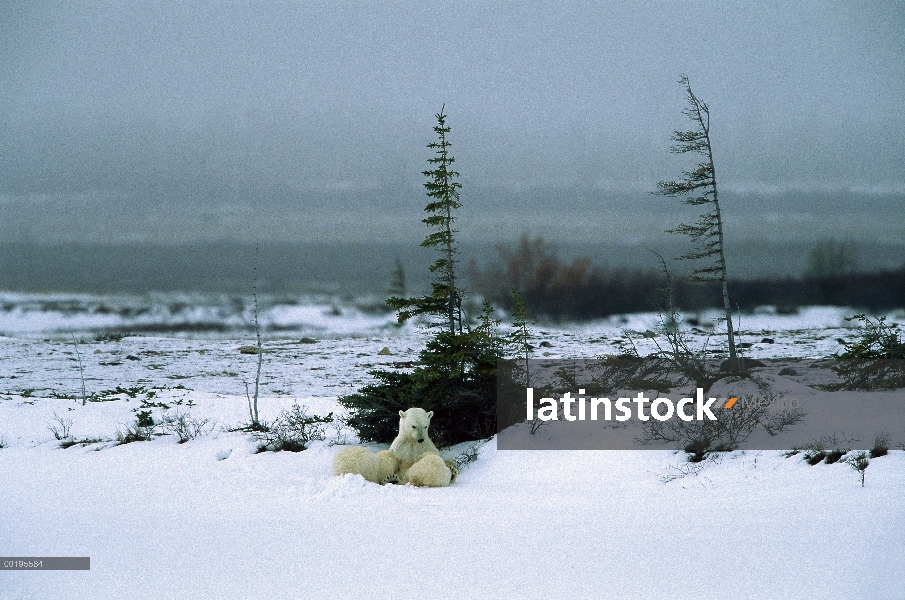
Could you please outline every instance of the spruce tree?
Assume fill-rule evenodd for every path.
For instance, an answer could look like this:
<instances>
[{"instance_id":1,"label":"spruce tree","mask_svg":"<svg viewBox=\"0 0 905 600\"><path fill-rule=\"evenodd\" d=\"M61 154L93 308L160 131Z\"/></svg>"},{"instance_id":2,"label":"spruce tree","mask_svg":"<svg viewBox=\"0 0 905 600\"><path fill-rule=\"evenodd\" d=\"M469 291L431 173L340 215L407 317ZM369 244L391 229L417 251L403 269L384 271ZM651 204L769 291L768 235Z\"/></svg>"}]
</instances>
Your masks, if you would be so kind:
<instances>
[{"instance_id":1,"label":"spruce tree","mask_svg":"<svg viewBox=\"0 0 905 600\"><path fill-rule=\"evenodd\" d=\"M709 261L693 270L691 279L704 282L717 282L721 284L727 329L729 357L734 369L738 366L724 252L724 235L710 134L710 115L708 106L693 94L687 75L682 74L679 81L685 90L687 105L683 112L693 124L693 129L685 131L674 131L671 138L675 143L669 150L676 154L695 153L704 157L693 170L683 172L681 181L658 181L656 194L671 197L681 197L684 203L694 206L705 206L706 210L693 225L684 223L666 232L688 235L694 244L693 248L679 258L679 260L694 260L709 259Z\"/></svg>"},{"instance_id":2,"label":"spruce tree","mask_svg":"<svg viewBox=\"0 0 905 600\"><path fill-rule=\"evenodd\" d=\"M460 208L458 174L452 168L455 159L450 155L446 117L442 108L434 128L439 140L427 146L436 152L429 162L432 168L423 172L429 179L424 185L430 200L425 209L430 215L422 220L432 231L420 245L437 250L439 256L430 269L435 276L429 296L412 298L392 297L386 302L398 311L398 319L401 324L413 316L425 314L439 319L417 363L410 372L376 370L369 372L377 381L355 393L339 398L339 402L349 410L348 424L357 430L360 440L390 442L398 431L398 411L418 406L435 413L431 426L435 443L441 446L493 436L496 429L496 385L497 363L503 356L504 341L498 332L492 306L486 303L475 327L462 324L462 292L456 278L455 210Z\"/></svg>"},{"instance_id":3,"label":"spruce tree","mask_svg":"<svg viewBox=\"0 0 905 600\"><path fill-rule=\"evenodd\" d=\"M421 172L430 179L424 185L431 200L423 210L431 214L421 221L434 230L426 236L421 246L438 250L439 256L429 269L435 276L430 294L423 297L406 299L395 297L389 299L388 304L398 311L398 318L401 323L416 315L425 314L435 315L443 319L443 324L452 336L462 332L461 295L457 285L455 270L457 253L455 237L457 231L452 227L455 220L454 211L461 207L458 191L462 185L455 180L460 174L451 168L455 160L449 153L450 143L446 138L451 128L446 124L445 105L436 116L437 125L433 128L439 139L427 146L435 151L435 156L427 160L433 168Z\"/></svg>"},{"instance_id":4,"label":"spruce tree","mask_svg":"<svg viewBox=\"0 0 905 600\"><path fill-rule=\"evenodd\" d=\"M524 361L525 387L531 387L530 368L531 345L530 314L524 298L514 285L510 290L510 296L512 303L512 330L509 336L508 340L519 358L520 362Z\"/></svg>"},{"instance_id":5,"label":"spruce tree","mask_svg":"<svg viewBox=\"0 0 905 600\"><path fill-rule=\"evenodd\" d=\"M400 259L397 256L395 260L395 265L391 281L388 290L389 297L404 297L406 294L406 284L404 268Z\"/></svg>"}]
</instances>

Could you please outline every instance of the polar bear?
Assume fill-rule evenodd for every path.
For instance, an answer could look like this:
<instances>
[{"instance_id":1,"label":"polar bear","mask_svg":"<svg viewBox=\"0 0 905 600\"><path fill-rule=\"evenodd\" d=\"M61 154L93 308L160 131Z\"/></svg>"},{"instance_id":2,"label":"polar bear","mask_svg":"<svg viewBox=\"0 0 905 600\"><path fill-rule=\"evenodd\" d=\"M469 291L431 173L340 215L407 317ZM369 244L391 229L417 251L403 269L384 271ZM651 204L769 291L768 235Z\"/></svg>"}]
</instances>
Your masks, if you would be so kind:
<instances>
[{"instance_id":1,"label":"polar bear","mask_svg":"<svg viewBox=\"0 0 905 600\"><path fill-rule=\"evenodd\" d=\"M365 447L356 447L344 449L335 457L333 468L334 474L339 475L350 473L361 474L366 480L376 483L410 483L417 486L432 487L446 487L458 476L458 469L452 461L445 460L428 436L429 423L434 413L425 411L420 408L411 408L406 411L400 411L399 433L391 445L390 449L373 454Z\"/></svg>"},{"instance_id":2,"label":"polar bear","mask_svg":"<svg viewBox=\"0 0 905 600\"><path fill-rule=\"evenodd\" d=\"M381 484L398 481L397 471L400 461L388 450L381 451L375 454L363 446L343 448L336 456L333 465L333 471L335 475L341 475L349 473L362 475L368 481Z\"/></svg>"}]
</instances>

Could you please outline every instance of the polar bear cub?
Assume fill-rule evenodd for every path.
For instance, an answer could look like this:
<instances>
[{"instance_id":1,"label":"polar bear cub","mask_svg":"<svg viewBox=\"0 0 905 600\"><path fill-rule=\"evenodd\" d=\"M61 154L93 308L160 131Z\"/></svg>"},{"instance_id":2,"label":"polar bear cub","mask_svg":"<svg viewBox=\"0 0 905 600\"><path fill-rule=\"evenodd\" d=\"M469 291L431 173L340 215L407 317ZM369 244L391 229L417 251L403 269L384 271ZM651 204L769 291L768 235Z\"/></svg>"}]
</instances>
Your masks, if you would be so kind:
<instances>
[{"instance_id":1,"label":"polar bear cub","mask_svg":"<svg viewBox=\"0 0 905 600\"><path fill-rule=\"evenodd\" d=\"M400 411L399 433L391 445L390 449L373 454L365 447L356 447L344 449L335 457L333 468L334 474L339 475L350 473L361 474L366 480L376 483L410 483L417 486L432 487L446 487L458 476L458 470L453 462L444 460L439 451L428 436L429 423L434 413L425 411L420 408L411 408L405 411Z\"/></svg>"},{"instance_id":2,"label":"polar bear cub","mask_svg":"<svg viewBox=\"0 0 905 600\"><path fill-rule=\"evenodd\" d=\"M363 446L343 448L336 456L333 465L333 471L335 475L352 474L361 474L367 481L382 484L399 480L396 474L400 461L388 450L381 451L375 454Z\"/></svg>"}]
</instances>

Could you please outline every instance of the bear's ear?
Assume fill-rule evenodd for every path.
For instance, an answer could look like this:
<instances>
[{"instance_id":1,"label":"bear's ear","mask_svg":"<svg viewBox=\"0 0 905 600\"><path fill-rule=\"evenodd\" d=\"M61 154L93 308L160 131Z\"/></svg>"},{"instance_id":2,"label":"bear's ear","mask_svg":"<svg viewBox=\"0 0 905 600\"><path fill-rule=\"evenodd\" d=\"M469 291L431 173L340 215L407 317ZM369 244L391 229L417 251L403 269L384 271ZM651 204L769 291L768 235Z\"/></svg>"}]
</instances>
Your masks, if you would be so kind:
<instances>
[{"instance_id":1,"label":"bear's ear","mask_svg":"<svg viewBox=\"0 0 905 600\"><path fill-rule=\"evenodd\" d=\"M429 419L431 419L434 414L433 410L427 413L428 420Z\"/></svg>"},{"instance_id":2,"label":"bear's ear","mask_svg":"<svg viewBox=\"0 0 905 600\"><path fill-rule=\"evenodd\" d=\"M401 410L399 412L399 416L402 418L406 417L405 416L405 412Z\"/></svg>"}]
</instances>

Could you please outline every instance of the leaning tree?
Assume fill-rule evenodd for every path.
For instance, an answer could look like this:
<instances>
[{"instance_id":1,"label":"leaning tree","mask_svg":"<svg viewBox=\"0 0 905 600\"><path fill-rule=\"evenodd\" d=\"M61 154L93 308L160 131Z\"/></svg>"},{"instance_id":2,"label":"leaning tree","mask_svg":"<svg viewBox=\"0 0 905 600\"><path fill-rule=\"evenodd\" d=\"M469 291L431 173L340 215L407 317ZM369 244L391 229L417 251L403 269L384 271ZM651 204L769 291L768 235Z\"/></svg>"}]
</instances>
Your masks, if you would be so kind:
<instances>
[{"instance_id":1,"label":"leaning tree","mask_svg":"<svg viewBox=\"0 0 905 600\"><path fill-rule=\"evenodd\" d=\"M705 207L705 211L694 224L682 223L667 232L688 235L693 243L693 248L681 256L680 260L709 260L692 271L691 278L696 281L721 283L725 313L730 361L734 368L738 364L729 296L724 248L724 233L718 194L710 132L710 115L708 105L693 94L687 75L682 74L679 81L685 90L687 105L683 112L693 124L692 130L674 131L671 138L675 142L670 151L677 154L696 153L702 157L693 170L683 172L680 181L658 181L656 194L671 197L680 197L685 204Z\"/></svg>"}]
</instances>

